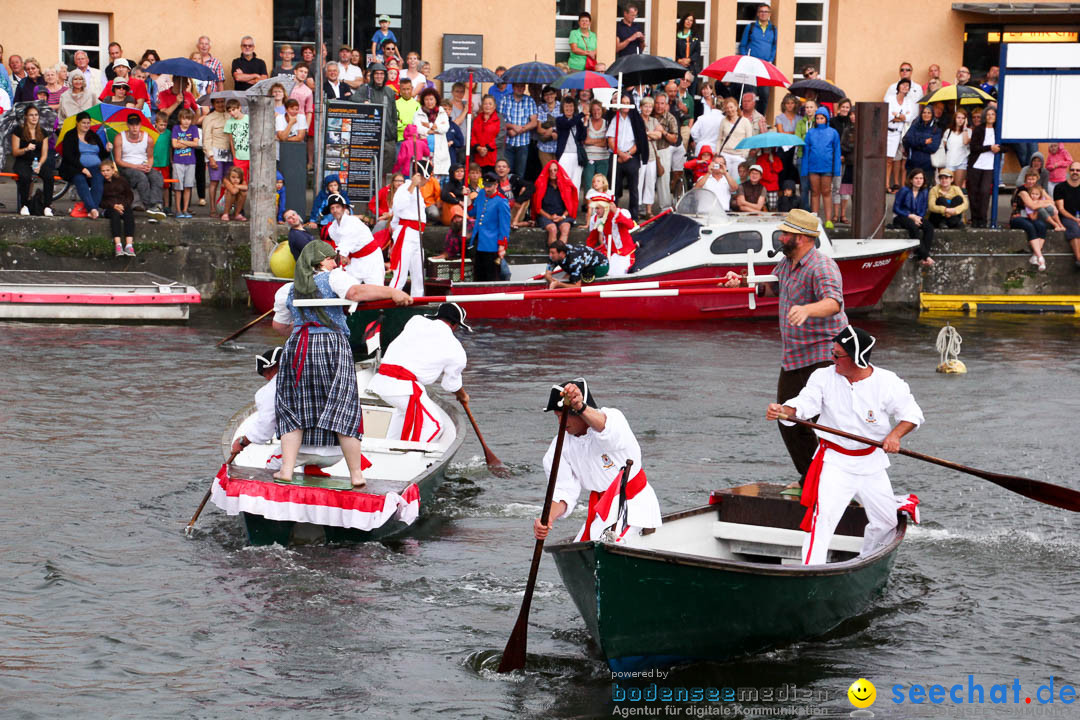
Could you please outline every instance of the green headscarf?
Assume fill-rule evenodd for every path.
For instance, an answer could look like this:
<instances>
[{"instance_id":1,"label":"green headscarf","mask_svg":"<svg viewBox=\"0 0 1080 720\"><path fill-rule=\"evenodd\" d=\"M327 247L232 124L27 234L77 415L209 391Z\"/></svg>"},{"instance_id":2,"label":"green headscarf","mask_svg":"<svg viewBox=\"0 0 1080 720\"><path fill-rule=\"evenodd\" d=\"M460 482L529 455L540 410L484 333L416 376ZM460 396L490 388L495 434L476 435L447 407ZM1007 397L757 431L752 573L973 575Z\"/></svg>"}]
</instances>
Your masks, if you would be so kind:
<instances>
[{"instance_id":1,"label":"green headscarf","mask_svg":"<svg viewBox=\"0 0 1080 720\"><path fill-rule=\"evenodd\" d=\"M294 278L294 298L314 299L322 297L313 277L320 271L318 266L327 258L333 258L337 255L333 247L323 240L315 240L305 245L295 265ZM314 309L322 325L331 328L336 327L321 306Z\"/></svg>"}]
</instances>

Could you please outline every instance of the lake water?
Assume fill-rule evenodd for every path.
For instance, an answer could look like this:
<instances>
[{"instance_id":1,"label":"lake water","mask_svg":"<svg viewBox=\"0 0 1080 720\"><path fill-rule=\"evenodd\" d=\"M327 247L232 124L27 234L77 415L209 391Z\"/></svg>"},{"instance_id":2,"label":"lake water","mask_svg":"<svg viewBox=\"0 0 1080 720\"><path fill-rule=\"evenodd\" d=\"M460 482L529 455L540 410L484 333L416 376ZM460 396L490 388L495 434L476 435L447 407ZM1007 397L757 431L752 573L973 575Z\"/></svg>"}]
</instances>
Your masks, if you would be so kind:
<instances>
[{"instance_id":1,"label":"lake water","mask_svg":"<svg viewBox=\"0 0 1080 720\"><path fill-rule=\"evenodd\" d=\"M775 388L780 345L774 321L697 326L482 324L463 340L471 358L464 379L487 443L515 473L506 481L488 475L476 438L469 436L426 520L404 541L346 547L247 548L236 520L208 506L192 539L181 533L221 462L221 428L260 386L251 357L277 341L267 328L252 330L228 351L213 344L248 319L240 314L199 310L186 328L3 324L7 364L0 378L0 520L0 717L111 717L591 718L612 716L613 680L548 557L544 558L532 607L527 672L501 677L492 671L517 616L533 546L530 529L546 487L540 459L557 427L553 417L540 412L551 382L585 374L601 403L623 409L640 440L649 474L665 512L703 504L710 490L751 481L788 481L793 473L776 430L762 416ZM1080 685L1080 524L1076 515L1027 500L974 477L900 457L889 472L895 489L921 496L924 524L909 532L886 590L874 608L821 638L736 661L677 669L661 683L674 687L783 687L814 693L814 702L682 705L666 711L670 716L795 717L809 706L847 716L847 687L861 676L878 685L877 717L1034 717L1048 708L1022 703L1045 683ZM1080 368L1076 319L1008 316L952 319L962 334L967 376L937 375L936 335L944 319L875 316L860 323L879 338L874 360L908 380L928 421L904 446L968 465L1077 487ZM1021 705L893 705L892 686L968 683L969 674L989 692L993 684L1021 682ZM581 518L556 525L559 538L574 532ZM1051 708L1064 717L1077 712L1059 701Z\"/></svg>"}]
</instances>

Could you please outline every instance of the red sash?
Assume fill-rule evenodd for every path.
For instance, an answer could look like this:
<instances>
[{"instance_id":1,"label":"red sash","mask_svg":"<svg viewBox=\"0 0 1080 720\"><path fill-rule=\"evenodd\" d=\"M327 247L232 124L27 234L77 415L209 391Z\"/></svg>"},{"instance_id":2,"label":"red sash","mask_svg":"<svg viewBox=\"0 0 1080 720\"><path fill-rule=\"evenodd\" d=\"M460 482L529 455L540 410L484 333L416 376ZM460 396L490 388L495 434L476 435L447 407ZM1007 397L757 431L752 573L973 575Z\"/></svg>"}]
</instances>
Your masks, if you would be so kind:
<instances>
[{"instance_id":1,"label":"red sash","mask_svg":"<svg viewBox=\"0 0 1080 720\"><path fill-rule=\"evenodd\" d=\"M598 517L606 518L611 510L613 504L618 501L623 471L620 472L603 493L596 491L590 493L586 520L580 541L586 541L591 540L591 526ZM625 498L627 502L633 498L647 486L647 480L644 470L640 470L627 484Z\"/></svg>"},{"instance_id":2,"label":"red sash","mask_svg":"<svg viewBox=\"0 0 1080 720\"><path fill-rule=\"evenodd\" d=\"M412 372L401 366L382 362L377 373L395 379L404 380L412 383L413 390L406 409L404 423L400 440L419 441L424 415L430 417L436 426L436 431L427 439L428 443L441 432L441 426L437 419L424 407L421 401L423 390L416 377Z\"/></svg>"},{"instance_id":3,"label":"red sash","mask_svg":"<svg viewBox=\"0 0 1080 720\"><path fill-rule=\"evenodd\" d=\"M380 249L384 241L376 237L369 243L358 250L353 252L348 255L349 258L353 259L365 257Z\"/></svg>"},{"instance_id":4,"label":"red sash","mask_svg":"<svg viewBox=\"0 0 1080 720\"><path fill-rule=\"evenodd\" d=\"M807 510L799 528L810 533L813 527L814 511L817 503L820 475L822 470L825 451L831 449L848 456L865 456L874 452L878 447L870 446L862 449L852 450L819 437L819 444L818 449L807 472L801 498L801 503Z\"/></svg>"},{"instance_id":5,"label":"red sash","mask_svg":"<svg viewBox=\"0 0 1080 720\"><path fill-rule=\"evenodd\" d=\"M426 226L425 223L413 220L403 219L399 221L399 231L395 243L391 252L391 269L397 271L400 266L403 242L407 229L413 229L422 235Z\"/></svg>"},{"instance_id":6,"label":"red sash","mask_svg":"<svg viewBox=\"0 0 1080 720\"><path fill-rule=\"evenodd\" d=\"M295 355L292 364L296 374L295 377L294 386L298 386L300 381L307 352L309 337L309 327L321 327L321 324L317 322L308 322L301 326Z\"/></svg>"}]
</instances>

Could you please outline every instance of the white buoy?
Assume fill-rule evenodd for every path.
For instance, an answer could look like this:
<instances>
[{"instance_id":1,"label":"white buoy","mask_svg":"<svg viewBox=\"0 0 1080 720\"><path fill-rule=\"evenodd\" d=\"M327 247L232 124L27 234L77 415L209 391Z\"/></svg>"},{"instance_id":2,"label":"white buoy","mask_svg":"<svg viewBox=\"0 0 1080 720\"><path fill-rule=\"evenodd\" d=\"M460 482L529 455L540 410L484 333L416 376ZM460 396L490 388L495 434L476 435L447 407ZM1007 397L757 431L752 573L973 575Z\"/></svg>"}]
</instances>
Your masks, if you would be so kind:
<instances>
[{"instance_id":1,"label":"white buoy","mask_svg":"<svg viewBox=\"0 0 1080 720\"><path fill-rule=\"evenodd\" d=\"M940 356L940 362L936 369L938 373L965 374L967 370L966 366L958 357L962 342L962 338L956 329L947 322L937 336L936 347Z\"/></svg>"}]
</instances>

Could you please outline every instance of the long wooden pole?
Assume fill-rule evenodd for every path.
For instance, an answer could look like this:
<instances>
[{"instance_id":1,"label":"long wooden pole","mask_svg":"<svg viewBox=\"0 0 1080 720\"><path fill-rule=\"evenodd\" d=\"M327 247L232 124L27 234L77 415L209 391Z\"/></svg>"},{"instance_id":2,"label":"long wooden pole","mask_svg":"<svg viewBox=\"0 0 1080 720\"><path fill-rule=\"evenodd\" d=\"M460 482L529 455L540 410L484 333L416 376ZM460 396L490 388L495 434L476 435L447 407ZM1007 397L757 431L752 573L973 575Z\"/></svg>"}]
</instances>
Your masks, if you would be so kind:
<instances>
[{"instance_id":1,"label":"long wooden pole","mask_svg":"<svg viewBox=\"0 0 1080 720\"><path fill-rule=\"evenodd\" d=\"M234 339L273 313L275 309L271 309L243 326L239 329L216 343L215 347L219 347L224 344L224 343Z\"/></svg>"},{"instance_id":2,"label":"long wooden pole","mask_svg":"<svg viewBox=\"0 0 1080 720\"><path fill-rule=\"evenodd\" d=\"M213 481L210 488L206 492L196 511L185 528L185 534L190 535L193 531L194 526L210 497L213 489ZM240 452L233 452L225 462L222 467L227 471L228 467L235 459Z\"/></svg>"},{"instance_id":3,"label":"long wooden pole","mask_svg":"<svg viewBox=\"0 0 1080 720\"><path fill-rule=\"evenodd\" d=\"M979 477L1011 491L1039 502L1075 512L1080 512L1080 492L1069 488L1031 479L981 470L902 448L898 453L920 460ZM818 424L782 413L779 418L871 446L884 447L882 442Z\"/></svg>"},{"instance_id":4,"label":"long wooden pole","mask_svg":"<svg viewBox=\"0 0 1080 720\"><path fill-rule=\"evenodd\" d=\"M505 649L498 670L499 674L521 669L525 666L528 630L527 625L531 602L543 549L544 540L536 539L534 547L534 551L527 583L519 615ZM569 413L568 407L561 414L552 466L541 516L541 524L548 525L551 506L560 464Z\"/></svg>"}]
</instances>

